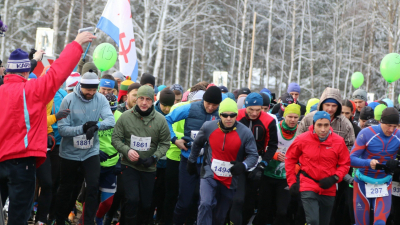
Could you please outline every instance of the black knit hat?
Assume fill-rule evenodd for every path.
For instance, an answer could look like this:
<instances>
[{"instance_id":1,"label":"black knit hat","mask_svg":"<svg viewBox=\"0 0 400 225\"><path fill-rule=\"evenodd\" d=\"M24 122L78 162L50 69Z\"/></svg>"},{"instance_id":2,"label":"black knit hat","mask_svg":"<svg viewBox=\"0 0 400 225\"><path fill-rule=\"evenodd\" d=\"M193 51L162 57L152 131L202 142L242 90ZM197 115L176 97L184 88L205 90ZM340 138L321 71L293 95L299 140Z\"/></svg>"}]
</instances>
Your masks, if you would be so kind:
<instances>
[{"instance_id":1,"label":"black knit hat","mask_svg":"<svg viewBox=\"0 0 400 225\"><path fill-rule=\"evenodd\" d=\"M251 93L250 89L245 87L244 87L240 89L239 88L238 95L239 96L243 94L246 94L247 95Z\"/></svg>"},{"instance_id":2,"label":"black knit hat","mask_svg":"<svg viewBox=\"0 0 400 225\"><path fill-rule=\"evenodd\" d=\"M144 85L148 83L152 84L153 88L155 85L155 77L152 75L147 73L143 73L145 74L142 74L140 82L141 85Z\"/></svg>"},{"instance_id":3,"label":"black knit hat","mask_svg":"<svg viewBox=\"0 0 400 225\"><path fill-rule=\"evenodd\" d=\"M285 104L290 104L294 103L294 100L292 96L288 93L284 93L280 98L282 103Z\"/></svg>"},{"instance_id":4,"label":"black knit hat","mask_svg":"<svg viewBox=\"0 0 400 225\"><path fill-rule=\"evenodd\" d=\"M361 109L359 118L363 120L367 120L375 118L374 117L374 111L371 107L367 106L366 106Z\"/></svg>"},{"instance_id":5,"label":"black knit hat","mask_svg":"<svg viewBox=\"0 0 400 225\"><path fill-rule=\"evenodd\" d=\"M399 113L396 109L392 107L389 107L383 110L380 122L383 124L399 124Z\"/></svg>"},{"instance_id":6,"label":"black knit hat","mask_svg":"<svg viewBox=\"0 0 400 225\"><path fill-rule=\"evenodd\" d=\"M270 97L265 93L260 93L261 97L262 95L263 101L263 106L269 107L270 105Z\"/></svg>"},{"instance_id":7,"label":"black knit hat","mask_svg":"<svg viewBox=\"0 0 400 225\"><path fill-rule=\"evenodd\" d=\"M163 89L160 93L160 98L159 100L162 105L167 106L173 106L175 101L175 96L174 92L169 89Z\"/></svg>"},{"instance_id":8,"label":"black knit hat","mask_svg":"<svg viewBox=\"0 0 400 225\"><path fill-rule=\"evenodd\" d=\"M222 96L221 89L216 86L210 86L206 91L203 96L203 100L210 103L216 104L220 104L222 100Z\"/></svg>"},{"instance_id":9,"label":"black knit hat","mask_svg":"<svg viewBox=\"0 0 400 225\"><path fill-rule=\"evenodd\" d=\"M129 86L127 90L128 95L132 90L138 89L142 86L138 83L134 83L130 85Z\"/></svg>"}]
</instances>

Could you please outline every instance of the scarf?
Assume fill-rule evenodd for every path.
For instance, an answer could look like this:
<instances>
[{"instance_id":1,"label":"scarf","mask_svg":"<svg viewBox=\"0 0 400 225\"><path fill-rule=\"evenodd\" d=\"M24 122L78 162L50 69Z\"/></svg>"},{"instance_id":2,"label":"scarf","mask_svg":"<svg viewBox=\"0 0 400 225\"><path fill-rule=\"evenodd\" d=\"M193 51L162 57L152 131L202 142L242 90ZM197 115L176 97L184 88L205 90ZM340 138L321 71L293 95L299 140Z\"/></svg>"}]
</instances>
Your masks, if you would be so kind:
<instances>
[{"instance_id":1,"label":"scarf","mask_svg":"<svg viewBox=\"0 0 400 225\"><path fill-rule=\"evenodd\" d=\"M219 129L220 128L224 133L228 133L234 130L236 130L237 122L236 120L234 124L232 127L228 128L226 128L223 124L221 120L218 122Z\"/></svg>"},{"instance_id":2,"label":"scarf","mask_svg":"<svg viewBox=\"0 0 400 225\"><path fill-rule=\"evenodd\" d=\"M296 126L294 128L290 128L285 122L286 121L282 120L279 125L279 127L281 131L282 137L286 140L291 140L295 136L297 129L297 123Z\"/></svg>"},{"instance_id":3,"label":"scarf","mask_svg":"<svg viewBox=\"0 0 400 225\"><path fill-rule=\"evenodd\" d=\"M148 110L144 111L143 112L137 104L135 107L135 109L141 116L145 117L149 115L150 115L154 108L153 104Z\"/></svg>"}]
</instances>

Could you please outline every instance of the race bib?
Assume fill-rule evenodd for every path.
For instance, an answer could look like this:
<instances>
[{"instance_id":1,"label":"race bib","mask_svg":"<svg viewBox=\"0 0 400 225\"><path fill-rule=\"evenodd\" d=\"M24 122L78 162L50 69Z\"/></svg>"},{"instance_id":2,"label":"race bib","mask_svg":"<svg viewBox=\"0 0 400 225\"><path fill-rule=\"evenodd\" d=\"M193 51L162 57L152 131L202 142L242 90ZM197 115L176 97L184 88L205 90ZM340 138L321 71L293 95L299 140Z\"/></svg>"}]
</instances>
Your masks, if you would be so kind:
<instances>
[{"instance_id":1,"label":"race bib","mask_svg":"<svg viewBox=\"0 0 400 225\"><path fill-rule=\"evenodd\" d=\"M369 198L375 198L389 196L387 188L387 184L386 183L382 184L373 184L365 183L366 197Z\"/></svg>"},{"instance_id":2,"label":"race bib","mask_svg":"<svg viewBox=\"0 0 400 225\"><path fill-rule=\"evenodd\" d=\"M286 154L287 150L287 148L286 147L280 148L282 147L278 147L277 152L281 153Z\"/></svg>"},{"instance_id":3,"label":"race bib","mask_svg":"<svg viewBox=\"0 0 400 225\"><path fill-rule=\"evenodd\" d=\"M190 136L193 140L194 141L196 137L199 132L200 131L193 131L192 129L191 134L191 136Z\"/></svg>"},{"instance_id":4,"label":"race bib","mask_svg":"<svg viewBox=\"0 0 400 225\"><path fill-rule=\"evenodd\" d=\"M211 167L212 171L218 176L223 177L232 177L232 175L230 172L230 168L234 165L229 162L219 160L215 159L213 159Z\"/></svg>"},{"instance_id":5,"label":"race bib","mask_svg":"<svg viewBox=\"0 0 400 225\"><path fill-rule=\"evenodd\" d=\"M392 184L392 195L395 196L400 197L400 182L397 182L393 181Z\"/></svg>"},{"instance_id":6,"label":"race bib","mask_svg":"<svg viewBox=\"0 0 400 225\"><path fill-rule=\"evenodd\" d=\"M148 151L150 148L151 141L151 137L139 137L132 135L131 136L131 143L130 147L135 150L138 151Z\"/></svg>"},{"instance_id":7,"label":"race bib","mask_svg":"<svg viewBox=\"0 0 400 225\"><path fill-rule=\"evenodd\" d=\"M80 149L89 149L93 147L93 138L89 140L86 139L86 135L82 135L74 137L73 136L74 147Z\"/></svg>"}]
</instances>

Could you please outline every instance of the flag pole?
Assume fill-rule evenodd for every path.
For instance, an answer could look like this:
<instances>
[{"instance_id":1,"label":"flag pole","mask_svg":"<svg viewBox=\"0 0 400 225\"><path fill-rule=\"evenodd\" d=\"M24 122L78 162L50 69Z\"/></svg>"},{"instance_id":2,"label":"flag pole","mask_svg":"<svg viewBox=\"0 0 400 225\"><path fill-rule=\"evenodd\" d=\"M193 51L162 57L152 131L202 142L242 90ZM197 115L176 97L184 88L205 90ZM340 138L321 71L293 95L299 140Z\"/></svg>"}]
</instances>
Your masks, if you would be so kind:
<instances>
[{"instance_id":1,"label":"flag pole","mask_svg":"<svg viewBox=\"0 0 400 225\"><path fill-rule=\"evenodd\" d=\"M84 55L82 59L83 62L85 62L85 58L90 47L92 42L89 42L89 43L85 51ZM93 34L95 36L97 31L97 27L96 27Z\"/></svg>"}]
</instances>

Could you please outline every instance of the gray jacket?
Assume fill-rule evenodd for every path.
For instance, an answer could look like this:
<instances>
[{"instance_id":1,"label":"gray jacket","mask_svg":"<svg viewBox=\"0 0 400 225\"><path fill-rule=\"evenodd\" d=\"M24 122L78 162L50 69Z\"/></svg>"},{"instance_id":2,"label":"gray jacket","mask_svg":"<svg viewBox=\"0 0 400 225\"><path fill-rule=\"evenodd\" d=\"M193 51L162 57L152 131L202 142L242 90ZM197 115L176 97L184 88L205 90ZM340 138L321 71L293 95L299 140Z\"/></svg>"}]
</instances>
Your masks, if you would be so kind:
<instances>
[{"instance_id":1,"label":"gray jacket","mask_svg":"<svg viewBox=\"0 0 400 225\"><path fill-rule=\"evenodd\" d=\"M114 127L115 123L115 120L110 108L109 103L103 95L97 92L91 100L84 99L80 93L80 83L74 89L73 93L68 94L63 100L60 107L60 111L67 109L71 110L70 115L66 118L58 121L58 131L62 139L60 145L60 157L70 160L79 161L83 161L92 156L99 154L99 141L98 132L94 133L93 143L93 147L86 149L79 149L74 147L74 137L84 135L83 129L82 125L89 121L99 121L100 117L102 120L100 123L99 130L106 130Z\"/></svg>"}]
</instances>

